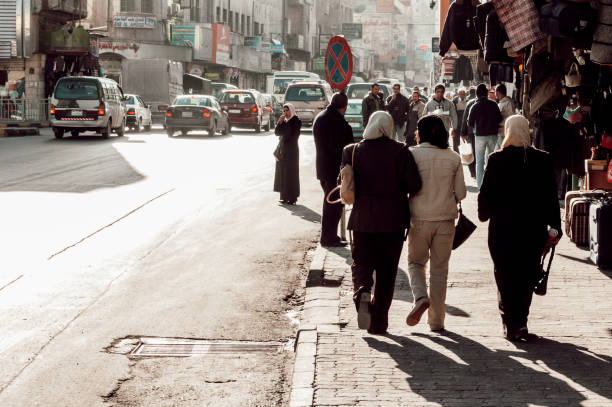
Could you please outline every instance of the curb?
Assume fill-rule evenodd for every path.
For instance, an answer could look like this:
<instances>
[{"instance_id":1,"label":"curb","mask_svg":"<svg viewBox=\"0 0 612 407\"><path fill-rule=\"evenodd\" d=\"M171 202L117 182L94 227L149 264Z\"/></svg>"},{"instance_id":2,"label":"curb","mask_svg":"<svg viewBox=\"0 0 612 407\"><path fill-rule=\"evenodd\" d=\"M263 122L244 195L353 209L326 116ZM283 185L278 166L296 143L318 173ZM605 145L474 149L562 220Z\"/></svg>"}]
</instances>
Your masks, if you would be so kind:
<instances>
[{"instance_id":1,"label":"curb","mask_svg":"<svg viewBox=\"0 0 612 407\"><path fill-rule=\"evenodd\" d=\"M50 127L50 122L46 121L42 121L44 122L6 122L0 123L0 128L7 128L28 127L37 127L39 128Z\"/></svg>"},{"instance_id":2,"label":"curb","mask_svg":"<svg viewBox=\"0 0 612 407\"><path fill-rule=\"evenodd\" d=\"M40 131L38 127L5 127L0 129L0 137L17 137L32 136L36 136L40 135Z\"/></svg>"},{"instance_id":3,"label":"curb","mask_svg":"<svg viewBox=\"0 0 612 407\"><path fill-rule=\"evenodd\" d=\"M336 278L327 279L325 275L325 264L329 251L318 244L311 262L306 285L305 301L295 344L296 354L293 374L289 407L312 407L314 402L314 386L318 337L319 332L326 333L339 332L340 285Z\"/></svg>"}]
</instances>

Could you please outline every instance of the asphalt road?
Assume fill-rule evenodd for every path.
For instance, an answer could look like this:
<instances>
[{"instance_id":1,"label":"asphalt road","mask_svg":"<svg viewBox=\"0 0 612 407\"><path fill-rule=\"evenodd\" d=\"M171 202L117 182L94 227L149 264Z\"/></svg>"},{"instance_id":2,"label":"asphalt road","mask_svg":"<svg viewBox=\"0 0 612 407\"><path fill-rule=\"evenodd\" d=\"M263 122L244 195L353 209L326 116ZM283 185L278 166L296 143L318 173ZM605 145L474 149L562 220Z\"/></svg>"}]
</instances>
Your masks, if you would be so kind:
<instances>
[{"instance_id":1,"label":"asphalt road","mask_svg":"<svg viewBox=\"0 0 612 407\"><path fill-rule=\"evenodd\" d=\"M293 354L288 349L273 353L204 354L192 357L129 358L126 354L142 339L178 338L279 343L289 349L295 333L294 314L299 305L308 251L314 247L319 227L321 193L314 174L314 146L311 133L305 131L300 139L301 196L296 207L281 206L272 188L274 165L272 154L277 139L273 134L234 130L230 136L207 137L204 133L169 139L160 127L148 133L130 133L105 140L93 135L55 140L48 130L38 137L0 139L0 406L86 406L105 405L128 406L266 406L286 404Z\"/></svg>"}]
</instances>

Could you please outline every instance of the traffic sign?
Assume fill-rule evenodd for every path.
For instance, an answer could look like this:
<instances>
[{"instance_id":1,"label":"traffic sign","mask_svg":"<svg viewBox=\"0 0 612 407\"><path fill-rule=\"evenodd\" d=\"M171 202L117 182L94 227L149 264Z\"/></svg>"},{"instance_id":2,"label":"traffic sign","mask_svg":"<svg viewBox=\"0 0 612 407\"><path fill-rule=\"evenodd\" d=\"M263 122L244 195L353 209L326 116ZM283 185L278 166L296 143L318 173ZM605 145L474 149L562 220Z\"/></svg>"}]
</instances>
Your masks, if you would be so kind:
<instances>
[{"instance_id":1,"label":"traffic sign","mask_svg":"<svg viewBox=\"0 0 612 407\"><path fill-rule=\"evenodd\" d=\"M353 69L353 60L350 48L346 40L341 36L335 36L330 39L325 56L325 73L328 82L333 89L343 90L348 84L351 78Z\"/></svg>"}]
</instances>

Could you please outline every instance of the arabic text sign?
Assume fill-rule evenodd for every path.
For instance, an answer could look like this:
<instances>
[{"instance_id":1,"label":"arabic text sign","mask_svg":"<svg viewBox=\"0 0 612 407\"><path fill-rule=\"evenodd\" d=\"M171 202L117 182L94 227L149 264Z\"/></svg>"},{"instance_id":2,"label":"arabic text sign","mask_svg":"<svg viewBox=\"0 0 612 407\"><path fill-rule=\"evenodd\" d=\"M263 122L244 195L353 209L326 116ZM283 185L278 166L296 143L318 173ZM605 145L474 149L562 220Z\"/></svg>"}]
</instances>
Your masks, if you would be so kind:
<instances>
[{"instance_id":1,"label":"arabic text sign","mask_svg":"<svg viewBox=\"0 0 612 407\"><path fill-rule=\"evenodd\" d=\"M152 29L156 27L157 21L156 17L134 16L129 16L122 15L118 16L113 16L113 26L119 28L141 28Z\"/></svg>"}]
</instances>

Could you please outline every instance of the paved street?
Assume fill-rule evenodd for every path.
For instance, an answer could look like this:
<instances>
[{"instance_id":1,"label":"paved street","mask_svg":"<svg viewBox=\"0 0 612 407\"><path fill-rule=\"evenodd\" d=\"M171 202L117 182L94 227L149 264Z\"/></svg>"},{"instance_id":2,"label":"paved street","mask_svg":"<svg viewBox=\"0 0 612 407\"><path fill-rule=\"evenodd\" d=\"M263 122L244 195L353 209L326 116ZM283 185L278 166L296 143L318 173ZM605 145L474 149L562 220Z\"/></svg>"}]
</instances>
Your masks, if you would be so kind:
<instances>
[{"instance_id":1,"label":"paved street","mask_svg":"<svg viewBox=\"0 0 612 407\"><path fill-rule=\"evenodd\" d=\"M612 304L610 300L612 272L598 269L587 260L589 252L578 248L566 238L561 241L553 265L547 296L534 296L529 322L530 331L541 337L533 343L515 344L503 339L491 262L487 247L487 225L478 223L478 229L464 245L454 252L451 258L447 302L446 332L441 334L429 332L425 314L417 326L409 327L404 323L413 301L407 274L407 249L403 250L390 319L389 334L384 336L371 335L357 328L356 312L353 304L349 249L318 250L314 257L321 259L310 273L314 275L323 268L324 274L307 288L303 324L304 339L298 349L291 406L344 407L434 406L455 407L491 406L588 406L597 407L612 406ZM469 219L476 220L476 193L470 192L463 206Z\"/></svg>"},{"instance_id":2,"label":"paved street","mask_svg":"<svg viewBox=\"0 0 612 407\"><path fill-rule=\"evenodd\" d=\"M205 355L191 358L129 358L125 355L142 338L176 338L270 342L288 346L295 333L295 312L303 284L305 255L316 240L321 202L314 174L312 134L306 132L301 139L302 196L295 207L279 206L277 194L272 192L274 135L237 130L228 137L207 137L204 133L169 139L160 127L149 133L133 133L104 140L94 135L56 140L47 129L42 136L0 139L0 215L2 255L0 259L0 366L0 406L93 406L98 405L167 406L267 406L284 404L289 393L285 378L291 375L293 353Z\"/></svg>"}]
</instances>

